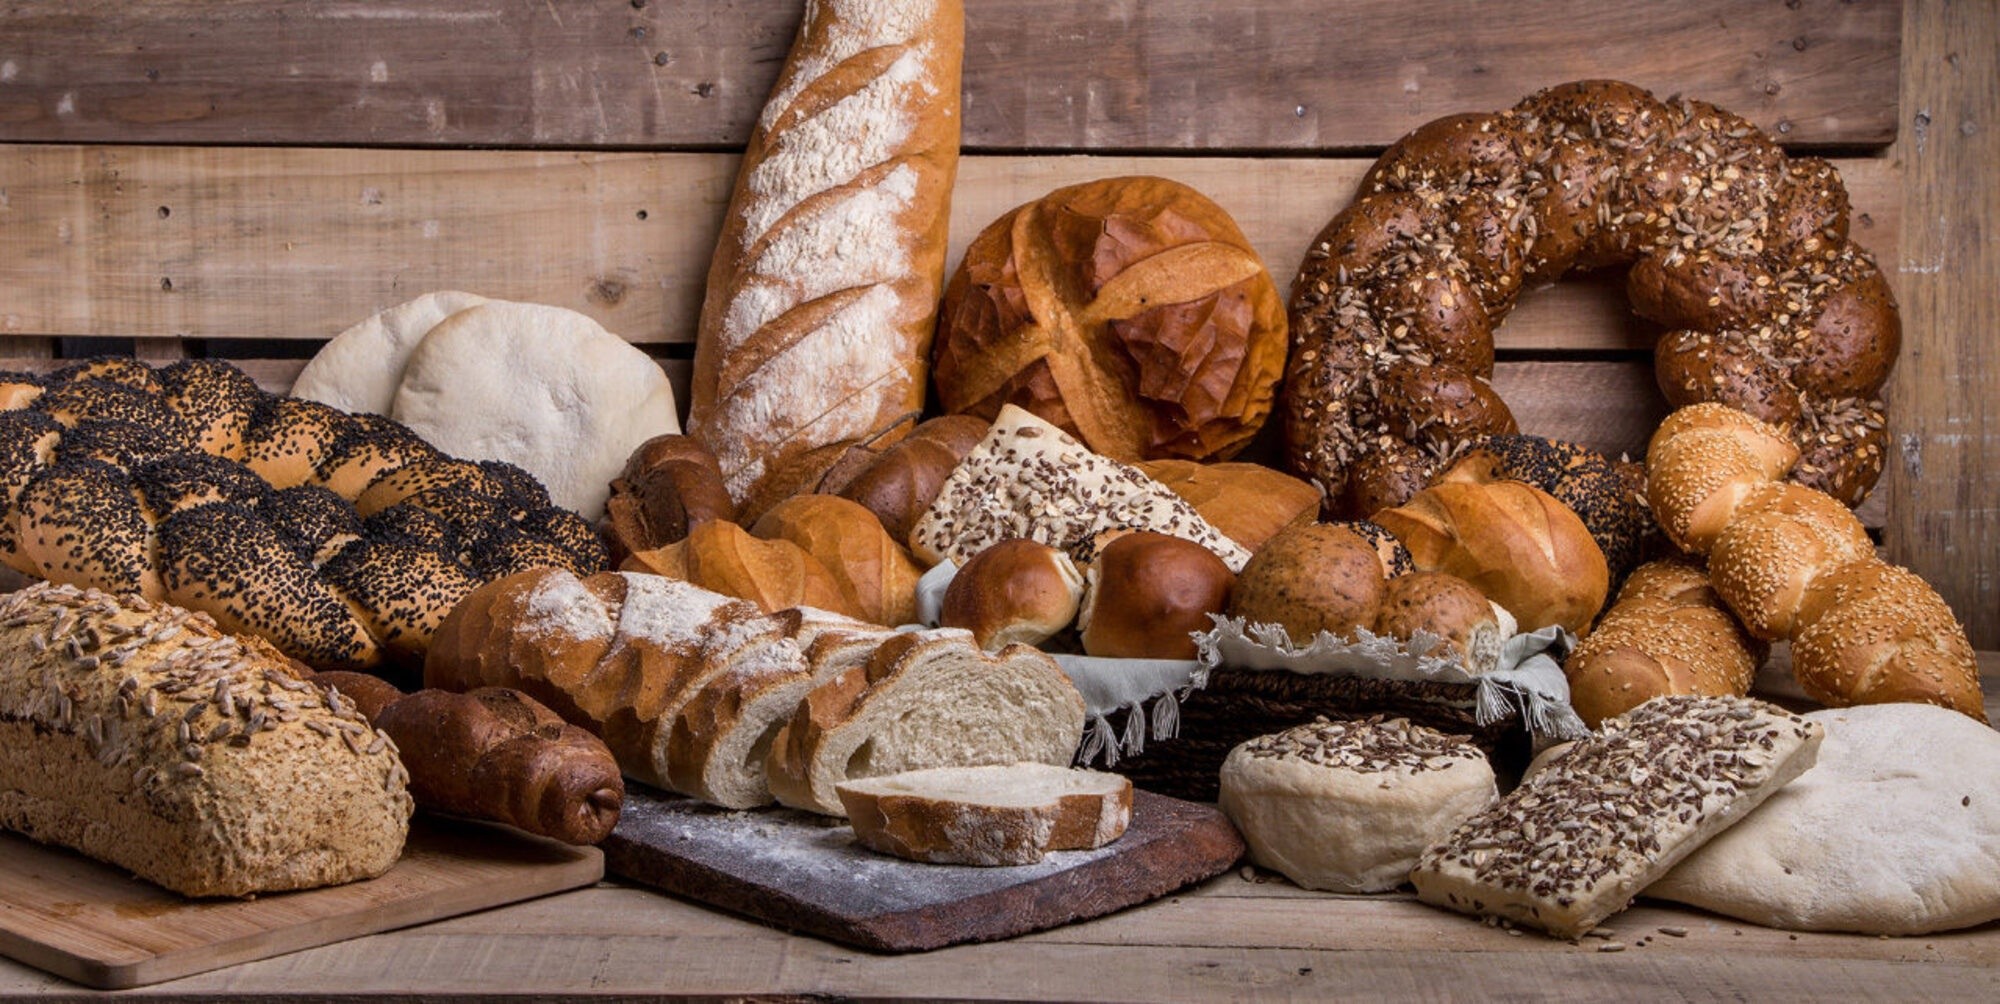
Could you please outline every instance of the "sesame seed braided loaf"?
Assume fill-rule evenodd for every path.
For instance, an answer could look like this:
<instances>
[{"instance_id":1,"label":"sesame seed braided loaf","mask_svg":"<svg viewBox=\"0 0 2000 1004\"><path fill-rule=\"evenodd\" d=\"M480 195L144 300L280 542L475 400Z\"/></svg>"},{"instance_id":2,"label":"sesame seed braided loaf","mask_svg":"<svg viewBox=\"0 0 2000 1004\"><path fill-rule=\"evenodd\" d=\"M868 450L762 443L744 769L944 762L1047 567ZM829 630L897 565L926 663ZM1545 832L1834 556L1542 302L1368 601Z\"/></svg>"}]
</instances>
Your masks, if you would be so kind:
<instances>
[{"instance_id":1,"label":"sesame seed braided loaf","mask_svg":"<svg viewBox=\"0 0 2000 1004\"><path fill-rule=\"evenodd\" d=\"M218 360L185 360L157 370L130 359L102 359L43 375L0 375L0 561L29 576L162 600L206 612L231 632L259 635L316 669L361 669L420 660L439 621L459 599L482 583L529 567L556 566L587 573L603 566L604 548L581 517L553 506L535 479L509 464L453 460L388 418L348 414L315 402L265 393L243 372Z\"/></svg>"},{"instance_id":2,"label":"sesame seed braided loaf","mask_svg":"<svg viewBox=\"0 0 2000 1004\"><path fill-rule=\"evenodd\" d=\"M1654 96L1617 81L1581 81L1548 88L1506 111L1438 118L1395 143L1364 177L1357 197L1314 240L1293 287L1290 309L1293 344L1283 402L1288 453L1294 467L1323 485L1334 514L1362 516L1407 500L1468 438L1516 432L1515 418L1492 388L1493 334L1525 287L1553 281L1570 270L1629 265L1628 293L1635 312L1670 329L1655 346L1656 376L1670 403L1722 402L1781 426L1803 454L1791 477L1853 506L1873 486L1883 462L1883 386L1899 349L1900 323L1890 287L1870 257L1848 240L1848 199L1834 166L1819 158L1791 158L1745 119L1701 101Z\"/></svg>"}]
</instances>

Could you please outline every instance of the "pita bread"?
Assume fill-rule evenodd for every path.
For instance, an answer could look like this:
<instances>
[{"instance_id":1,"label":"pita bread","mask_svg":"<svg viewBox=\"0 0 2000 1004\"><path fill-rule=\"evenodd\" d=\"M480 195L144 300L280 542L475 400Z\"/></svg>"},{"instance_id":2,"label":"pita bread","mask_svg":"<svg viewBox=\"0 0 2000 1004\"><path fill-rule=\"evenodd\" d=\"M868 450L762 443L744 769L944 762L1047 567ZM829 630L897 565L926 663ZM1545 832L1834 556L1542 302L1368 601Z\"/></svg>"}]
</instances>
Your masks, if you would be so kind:
<instances>
[{"instance_id":1,"label":"pita bread","mask_svg":"<svg viewBox=\"0 0 2000 1004\"><path fill-rule=\"evenodd\" d=\"M412 352L393 400L391 415L447 454L463 458L504 460L524 468L545 484L553 501L594 521L602 515L610 484L637 446L655 435L679 432L673 391L657 362L581 313L559 307L492 300L455 313L431 329Z\"/></svg>"},{"instance_id":2,"label":"pita bread","mask_svg":"<svg viewBox=\"0 0 2000 1004\"><path fill-rule=\"evenodd\" d=\"M467 308L487 301L482 296L458 291L437 291L387 309L347 329L327 343L305 367L292 388L292 395L324 403L348 412L388 414L409 357L425 334L440 321Z\"/></svg>"},{"instance_id":3,"label":"pita bread","mask_svg":"<svg viewBox=\"0 0 2000 1004\"><path fill-rule=\"evenodd\" d=\"M1967 927L2000 918L2000 733L1957 712L1922 704L1884 704L1815 712L1806 716L1827 729L1816 764L1740 823L1702 846L1644 893L1768 926L1786 929L1909 935Z\"/></svg>"}]
</instances>

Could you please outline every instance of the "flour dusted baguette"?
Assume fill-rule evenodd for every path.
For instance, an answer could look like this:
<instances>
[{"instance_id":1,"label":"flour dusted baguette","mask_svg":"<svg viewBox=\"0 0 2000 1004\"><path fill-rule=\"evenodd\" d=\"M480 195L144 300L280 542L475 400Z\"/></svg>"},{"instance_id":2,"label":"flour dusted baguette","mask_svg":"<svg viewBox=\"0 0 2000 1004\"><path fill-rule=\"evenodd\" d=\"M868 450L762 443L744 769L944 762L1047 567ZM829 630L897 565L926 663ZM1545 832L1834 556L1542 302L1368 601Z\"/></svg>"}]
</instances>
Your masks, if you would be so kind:
<instances>
[{"instance_id":1,"label":"flour dusted baguette","mask_svg":"<svg viewBox=\"0 0 2000 1004\"><path fill-rule=\"evenodd\" d=\"M225 636L207 614L67 585L38 584L0 599L0 826L82 851L186 896L239 896L347 882L379 875L396 863L413 805L393 743L365 723L347 699L321 692L294 675L287 661L262 641Z\"/></svg>"},{"instance_id":2,"label":"flour dusted baguette","mask_svg":"<svg viewBox=\"0 0 2000 1004\"><path fill-rule=\"evenodd\" d=\"M1049 851L1095 849L1122 836L1131 818L1132 783L1121 775L1027 762L1014 764L933 768L841 783L835 788L860 844L881 852L928 863L1000 866L1034 864Z\"/></svg>"},{"instance_id":3,"label":"flour dusted baguette","mask_svg":"<svg viewBox=\"0 0 2000 1004\"><path fill-rule=\"evenodd\" d=\"M1682 695L1658 698L1604 723L1599 732L1548 758L1522 785L1464 823L1424 853L1409 877L1423 901L1463 912L1504 918L1576 939L1627 905L1633 896L1716 833L1729 826L1812 765L1824 730L1818 724L1747 698Z\"/></svg>"},{"instance_id":4,"label":"flour dusted baguette","mask_svg":"<svg viewBox=\"0 0 2000 1004\"><path fill-rule=\"evenodd\" d=\"M773 743L767 763L771 793L784 805L830 815L845 814L834 786L845 781L931 767L988 765L1030 761L1066 765L1072 759L1084 726L1084 705L1074 686L1052 659L1030 646L1010 645L993 654L984 653L966 630L943 629L899 634L881 643L867 659L809 691Z\"/></svg>"},{"instance_id":5,"label":"flour dusted baguette","mask_svg":"<svg viewBox=\"0 0 2000 1004\"><path fill-rule=\"evenodd\" d=\"M732 497L740 504L788 459L811 449L870 436L921 410L925 391L925 365L942 281L949 197L958 155L962 7L958 0L812 0L779 79L750 138L711 266L698 336L689 431L716 454Z\"/></svg>"}]
</instances>

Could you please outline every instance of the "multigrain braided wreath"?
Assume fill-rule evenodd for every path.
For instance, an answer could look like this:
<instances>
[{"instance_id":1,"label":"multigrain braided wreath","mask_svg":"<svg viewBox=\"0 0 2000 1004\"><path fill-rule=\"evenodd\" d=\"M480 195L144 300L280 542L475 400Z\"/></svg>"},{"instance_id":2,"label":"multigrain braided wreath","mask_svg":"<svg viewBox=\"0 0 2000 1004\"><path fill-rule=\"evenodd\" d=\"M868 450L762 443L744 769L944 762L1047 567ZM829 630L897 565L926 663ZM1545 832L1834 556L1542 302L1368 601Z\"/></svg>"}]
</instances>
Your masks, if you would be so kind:
<instances>
[{"instance_id":1,"label":"multigrain braided wreath","mask_svg":"<svg viewBox=\"0 0 2000 1004\"><path fill-rule=\"evenodd\" d=\"M1658 98L1616 81L1580 81L1546 89L1505 112L1448 116L1421 127L1392 146L1363 179L1357 199L1315 238L1293 288L1290 310L1293 344L1282 403L1290 462L1325 488L1331 514L1360 517L1407 500L1470 438L1517 432L1515 419L1491 386L1494 333L1523 289L1577 270L1629 264L1628 293L1635 312L1668 327L1655 352L1657 380L1671 405L1718 401L1784 428L1803 453L1792 479L1854 505L1880 474L1885 436L1880 392L1899 349L1900 323L1891 290L1870 256L1848 241L1848 199L1834 166L1819 158L1790 158L1747 120L1701 101Z\"/></svg>"},{"instance_id":2,"label":"multigrain braided wreath","mask_svg":"<svg viewBox=\"0 0 2000 1004\"><path fill-rule=\"evenodd\" d=\"M167 601L211 614L226 631L264 636L288 655L320 669L366 669L384 662L419 662L444 614L481 583L529 568L555 566L586 574L603 566L604 548L582 517L554 506L532 475L505 463L453 460L388 418L345 413L314 401L265 394L241 371L221 361L185 360L157 370L130 359L103 359L71 366L46 376L0 372L0 561L34 577Z\"/></svg>"}]
</instances>

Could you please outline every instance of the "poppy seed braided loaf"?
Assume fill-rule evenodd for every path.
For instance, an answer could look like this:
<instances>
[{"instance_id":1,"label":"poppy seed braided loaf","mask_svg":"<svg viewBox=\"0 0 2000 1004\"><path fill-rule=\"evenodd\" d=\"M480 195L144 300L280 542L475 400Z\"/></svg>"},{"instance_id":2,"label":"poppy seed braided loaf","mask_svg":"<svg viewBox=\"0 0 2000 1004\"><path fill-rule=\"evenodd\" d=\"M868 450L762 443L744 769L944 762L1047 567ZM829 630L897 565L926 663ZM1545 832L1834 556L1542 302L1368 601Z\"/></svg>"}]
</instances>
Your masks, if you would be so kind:
<instances>
[{"instance_id":1,"label":"poppy seed braided loaf","mask_svg":"<svg viewBox=\"0 0 2000 1004\"><path fill-rule=\"evenodd\" d=\"M420 662L438 623L462 597L484 582L532 567L557 566L586 575L604 565L604 548L580 516L554 507L535 479L507 464L450 459L399 424L376 415L350 415L318 403L265 393L243 371L218 360L185 360L157 370L131 359L101 359L42 375L0 375L0 562L35 577L174 603L211 614L227 631L260 635L316 669L358 669Z\"/></svg>"},{"instance_id":2,"label":"poppy seed braided loaf","mask_svg":"<svg viewBox=\"0 0 2000 1004\"><path fill-rule=\"evenodd\" d=\"M1671 405L1721 402L1785 428L1803 455L1791 478L1853 506L1880 476L1885 436L1880 392L1900 347L1900 321L1888 284L1870 257L1848 240L1848 199L1835 167L1820 158L1791 158L1747 120L1699 100L1656 97L1617 81L1581 81L1549 88L1500 113L1451 115L1423 126L1392 145L1363 179L1356 199L1312 242L1289 302L1293 343L1283 400L1288 455L1295 469L1322 484L1334 515L1363 516L1406 500L1469 438L1517 432L1514 416L1491 386L1494 333L1522 290L1576 270L1629 264L1627 291L1634 311L1669 328L1654 349L1657 380Z\"/></svg>"}]
</instances>

